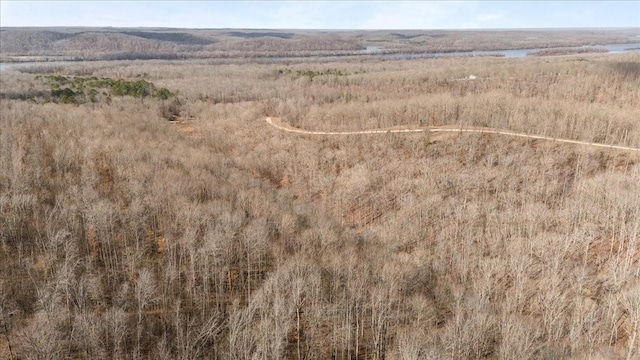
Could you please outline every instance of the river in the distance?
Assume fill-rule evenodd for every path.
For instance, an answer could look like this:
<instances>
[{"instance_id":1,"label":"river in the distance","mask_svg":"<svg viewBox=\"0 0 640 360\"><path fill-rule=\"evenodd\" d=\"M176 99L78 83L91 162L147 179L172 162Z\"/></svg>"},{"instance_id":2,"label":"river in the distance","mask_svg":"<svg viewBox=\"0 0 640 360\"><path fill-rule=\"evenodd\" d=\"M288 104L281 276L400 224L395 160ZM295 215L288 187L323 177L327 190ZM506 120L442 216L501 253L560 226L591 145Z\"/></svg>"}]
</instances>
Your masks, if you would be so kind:
<instances>
[{"instance_id":1,"label":"river in the distance","mask_svg":"<svg viewBox=\"0 0 640 360\"><path fill-rule=\"evenodd\" d=\"M387 60L396 60L428 58L471 56L498 56L508 58L521 58L528 55L526 54L546 49L540 48L493 50L470 51L448 52L424 53L399 53L385 54L383 49L369 45L368 47L354 54L344 55L311 56L307 57L280 57L262 58L254 59L257 62L281 62L294 61L315 60L336 61L362 57ZM624 43L626 44L587 45L574 48L593 48L606 50L610 53L617 53L640 52L640 43ZM36 65L65 65L79 63L72 61L57 61L53 62L6 63L0 63L0 71L16 68L26 67ZM252 59L239 59L245 61L251 61Z\"/></svg>"},{"instance_id":2,"label":"river in the distance","mask_svg":"<svg viewBox=\"0 0 640 360\"><path fill-rule=\"evenodd\" d=\"M543 48L514 49L500 50L463 51L455 52L420 53L413 53L377 54L370 48L365 49L366 54L377 58L386 59L405 59L428 58L446 57L469 56L500 56L508 58L521 58L527 56L528 53L544 50ZM640 43L627 43L625 44L619 44L597 45L591 46L587 45L573 48L589 48L604 49L611 53L640 52ZM378 51L383 49L374 49Z\"/></svg>"}]
</instances>

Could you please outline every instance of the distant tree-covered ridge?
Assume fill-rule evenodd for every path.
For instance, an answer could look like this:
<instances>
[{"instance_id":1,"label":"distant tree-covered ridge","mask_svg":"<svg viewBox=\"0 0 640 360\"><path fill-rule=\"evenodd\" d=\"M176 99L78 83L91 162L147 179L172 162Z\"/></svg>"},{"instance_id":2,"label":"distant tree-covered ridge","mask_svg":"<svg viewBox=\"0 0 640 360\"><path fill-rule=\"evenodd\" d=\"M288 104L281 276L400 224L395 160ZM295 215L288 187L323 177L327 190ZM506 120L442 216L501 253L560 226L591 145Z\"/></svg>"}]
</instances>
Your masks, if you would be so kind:
<instances>
[{"instance_id":1,"label":"distant tree-covered ridge","mask_svg":"<svg viewBox=\"0 0 640 360\"><path fill-rule=\"evenodd\" d=\"M293 57L350 55L368 55L366 47L374 47L386 53L424 53L461 51L572 47L599 44L627 43L634 42L640 32L639 28L621 29L566 29L494 30L475 31L467 30L450 31L446 30L420 30L384 31L351 30L331 31L306 30L191 29L133 28L0 28L0 62L38 61L55 59L74 60L114 60L234 58Z\"/></svg>"}]
</instances>

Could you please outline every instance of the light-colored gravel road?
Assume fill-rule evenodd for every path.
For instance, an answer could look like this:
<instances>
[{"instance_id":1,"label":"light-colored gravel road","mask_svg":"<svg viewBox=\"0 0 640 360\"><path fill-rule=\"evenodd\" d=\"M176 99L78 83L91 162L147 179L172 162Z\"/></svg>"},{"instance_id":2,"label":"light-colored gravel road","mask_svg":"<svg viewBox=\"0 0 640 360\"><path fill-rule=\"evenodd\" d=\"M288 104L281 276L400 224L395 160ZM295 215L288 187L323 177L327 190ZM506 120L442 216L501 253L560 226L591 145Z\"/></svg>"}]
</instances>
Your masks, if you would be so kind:
<instances>
[{"instance_id":1,"label":"light-colored gravel road","mask_svg":"<svg viewBox=\"0 0 640 360\"><path fill-rule=\"evenodd\" d=\"M383 129L355 131L342 131L336 132L316 131L312 131L295 128L281 124L277 118L267 117L265 122L278 129L287 132L308 135L359 135L376 134L399 133L418 133L427 131L435 133L441 132L474 133L481 133L502 135L533 139L545 140L566 143L596 147L619 150L640 152L640 148L581 141L575 140L528 134L510 131L509 130L480 127L456 126L434 126L427 128L416 128L412 127Z\"/></svg>"}]
</instances>

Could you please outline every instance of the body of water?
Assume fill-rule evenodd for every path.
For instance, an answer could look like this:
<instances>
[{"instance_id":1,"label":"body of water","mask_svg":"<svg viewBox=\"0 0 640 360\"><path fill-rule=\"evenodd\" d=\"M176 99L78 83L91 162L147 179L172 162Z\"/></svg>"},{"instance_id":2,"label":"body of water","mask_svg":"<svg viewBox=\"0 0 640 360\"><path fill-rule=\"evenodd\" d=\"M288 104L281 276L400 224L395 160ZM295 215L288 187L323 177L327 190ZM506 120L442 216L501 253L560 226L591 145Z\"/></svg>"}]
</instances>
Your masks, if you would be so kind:
<instances>
[{"instance_id":1,"label":"body of water","mask_svg":"<svg viewBox=\"0 0 640 360\"><path fill-rule=\"evenodd\" d=\"M470 51L435 53L421 53L413 54L409 53L387 54L370 54L373 56L384 59L404 59L427 58L466 56L502 56L508 58L521 58L527 56L527 53L545 50L542 48L530 48L526 49L499 50L485 51ZM625 44L594 45L594 46L587 45L575 48L594 48L607 50L612 53L640 52L640 43L629 43Z\"/></svg>"},{"instance_id":2,"label":"body of water","mask_svg":"<svg viewBox=\"0 0 640 360\"><path fill-rule=\"evenodd\" d=\"M365 56L378 59L395 60L427 58L451 57L466 56L499 56L509 58L521 58L527 56L527 53L539 51L545 49L539 48L483 51L471 51L428 53L402 53L386 54L382 53L385 49L373 46L369 46L355 54L347 55L313 56L307 57L288 57L260 58L255 62L276 62L297 61L310 60L308 61L321 60L332 61L347 60L351 58ZM608 50L609 53L617 53L640 52L640 43L627 43L625 44L591 45L582 46L577 48L582 48L589 47ZM0 71L15 67L27 67L31 65L54 65L77 64L78 62L72 62L56 61L54 62L9 63L0 63ZM245 61L250 59L238 59Z\"/></svg>"}]
</instances>

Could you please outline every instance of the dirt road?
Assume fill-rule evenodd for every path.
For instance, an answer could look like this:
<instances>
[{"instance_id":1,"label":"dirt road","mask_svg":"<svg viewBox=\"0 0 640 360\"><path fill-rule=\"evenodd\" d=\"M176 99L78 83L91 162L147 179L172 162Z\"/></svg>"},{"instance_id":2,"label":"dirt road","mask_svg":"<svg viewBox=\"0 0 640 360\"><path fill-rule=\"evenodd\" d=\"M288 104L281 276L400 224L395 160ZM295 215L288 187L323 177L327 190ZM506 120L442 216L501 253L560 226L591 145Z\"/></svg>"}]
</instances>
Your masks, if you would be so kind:
<instances>
[{"instance_id":1,"label":"dirt road","mask_svg":"<svg viewBox=\"0 0 640 360\"><path fill-rule=\"evenodd\" d=\"M445 126L434 126L427 128L420 128L408 126L401 128L396 128L356 131L327 132L323 131L312 131L295 128L281 124L277 118L267 117L266 122L272 126L280 130L292 133L311 135L360 135L375 134L398 133L416 133L428 131L435 133L443 132L462 133L481 133L502 135L533 139L545 140L566 143L596 147L619 150L640 152L640 148L613 145L582 141L521 133L507 130L482 127L456 126L457 125Z\"/></svg>"}]
</instances>

